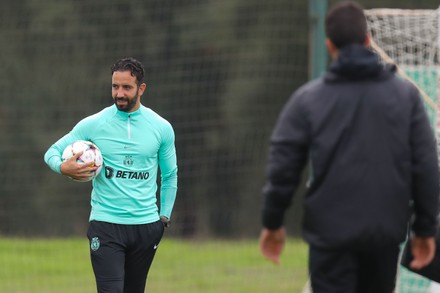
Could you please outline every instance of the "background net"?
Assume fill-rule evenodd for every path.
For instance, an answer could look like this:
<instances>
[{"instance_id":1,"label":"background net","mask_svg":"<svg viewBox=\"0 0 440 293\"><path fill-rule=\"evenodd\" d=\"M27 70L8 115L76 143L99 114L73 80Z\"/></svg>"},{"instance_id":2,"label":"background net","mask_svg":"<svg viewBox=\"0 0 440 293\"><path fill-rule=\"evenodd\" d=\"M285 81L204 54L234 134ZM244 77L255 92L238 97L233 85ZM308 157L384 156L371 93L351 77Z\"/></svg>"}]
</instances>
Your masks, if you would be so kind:
<instances>
[{"instance_id":1,"label":"background net","mask_svg":"<svg viewBox=\"0 0 440 293\"><path fill-rule=\"evenodd\" d=\"M151 288L166 292L212 292L221 288L221 292L246 292L253 287L263 290L267 282L256 280L254 275L265 274L272 267L259 256L256 241L260 227L261 191L268 138L279 110L294 89L307 80L308 26L306 2L249 0L202 1L198 0L137 0L124 2L113 0L61 1L49 0L37 1L6 1L0 10L0 63L0 86L3 90L0 108L0 244L5 254L0 253L0 292L94 292L94 285L85 235L90 207L90 184L78 183L53 173L43 162L43 154L51 144L67 132L82 118L112 104L110 66L121 57L132 56L146 64L147 89L142 101L172 123L176 134L176 144L179 166L179 190L172 218L172 228L167 231L165 243L158 252L156 268L159 275L152 275ZM286 270L283 288L293 288ZM72 238L80 239L82 250L78 250L75 242L64 242ZM227 239L252 242L225 243ZM169 256L174 256L174 262L166 262ZM183 239L194 245L182 244ZM241 272L240 263L246 266ZM162 280L166 276L172 281Z\"/></svg>"},{"instance_id":2,"label":"background net","mask_svg":"<svg viewBox=\"0 0 440 293\"><path fill-rule=\"evenodd\" d=\"M415 82L431 101L425 101L426 108L434 128L436 120L439 74L439 10L413 10L391 9L372 9L367 11L369 28L374 40L387 56L401 68L406 74L408 78Z\"/></svg>"}]
</instances>

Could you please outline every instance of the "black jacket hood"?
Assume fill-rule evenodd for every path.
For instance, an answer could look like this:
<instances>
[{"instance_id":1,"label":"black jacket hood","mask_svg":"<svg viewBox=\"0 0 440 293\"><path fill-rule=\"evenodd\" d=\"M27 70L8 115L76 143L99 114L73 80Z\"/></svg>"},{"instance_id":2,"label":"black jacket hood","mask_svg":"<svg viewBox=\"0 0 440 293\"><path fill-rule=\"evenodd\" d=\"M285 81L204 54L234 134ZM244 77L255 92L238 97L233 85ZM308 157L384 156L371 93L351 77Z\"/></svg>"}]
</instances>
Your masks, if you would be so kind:
<instances>
[{"instance_id":1,"label":"black jacket hood","mask_svg":"<svg viewBox=\"0 0 440 293\"><path fill-rule=\"evenodd\" d=\"M352 80L374 79L378 78L380 79L392 75L396 70L395 65L383 65L375 52L359 44L352 44L340 49L338 57L331 65L325 77L325 81Z\"/></svg>"}]
</instances>

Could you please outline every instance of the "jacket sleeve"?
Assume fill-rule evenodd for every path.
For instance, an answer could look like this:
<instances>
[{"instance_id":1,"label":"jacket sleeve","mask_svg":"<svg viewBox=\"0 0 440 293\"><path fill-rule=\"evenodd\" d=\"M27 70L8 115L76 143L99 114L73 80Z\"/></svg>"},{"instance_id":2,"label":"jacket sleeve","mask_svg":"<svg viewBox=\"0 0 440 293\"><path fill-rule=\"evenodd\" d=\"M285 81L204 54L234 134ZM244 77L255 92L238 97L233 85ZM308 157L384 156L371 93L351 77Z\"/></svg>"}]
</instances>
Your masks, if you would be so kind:
<instances>
[{"instance_id":1,"label":"jacket sleeve","mask_svg":"<svg viewBox=\"0 0 440 293\"><path fill-rule=\"evenodd\" d=\"M52 145L49 148L46 152L44 156L44 160L49 167L55 172L59 174L61 174L60 165L61 167L62 161L62 154L64 150L67 146L68 145L74 141L75 141L75 138L73 138L71 133L68 133Z\"/></svg>"},{"instance_id":2,"label":"jacket sleeve","mask_svg":"<svg viewBox=\"0 0 440 293\"><path fill-rule=\"evenodd\" d=\"M170 219L176 197L177 191L177 170L178 172L175 144L175 137L174 132L171 125L167 123L167 127L163 134L163 141L160 148L159 153L159 165L161 173L160 202L160 216L165 216Z\"/></svg>"},{"instance_id":3,"label":"jacket sleeve","mask_svg":"<svg viewBox=\"0 0 440 293\"><path fill-rule=\"evenodd\" d=\"M411 138L410 140L412 152L412 162L413 198L414 220L412 224L412 229L416 235L423 237L432 236L436 233L438 208L439 184L439 169L435 139L434 134L431 127L423 105L421 99L417 97L413 110L413 114L411 124Z\"/></svg>"},{"instance_id":4,"label":"jacket sleeve","mask_svg":"<svg viewBox=\"0 0 440 293\"><path fill-rule=\"evenodd\" d=\"M308 157L308 126L305 113L301 106L300 100L294 95L287 103L280 115L272 134L269 149L269 153L267 165L267 180L263 189L264 199L265 197L262 215L262 223L265 228L272 229L276 229L283 225L284 215L287 209L290 205L295 191L301 179L301 175Z\"/></svg>"},{"instance_id":5,"label":"jacket sleeve","mask_svg":"<svg viewBox=\"0 0 440 293\"><path fill-rule=\"evenodd\" d=\"M88 137L84 135L84 129L89 129L87 128L93 129L93 124L89 123L89 119L84 119L78 123L71 131L62 137L52 145L49 148L44 155L44 160L49 167L56 173L61 174L60 167L62 163L62 154L65 148L70 144L77 140L83 139L88 141Z\"/></svg>"}]
</instances>

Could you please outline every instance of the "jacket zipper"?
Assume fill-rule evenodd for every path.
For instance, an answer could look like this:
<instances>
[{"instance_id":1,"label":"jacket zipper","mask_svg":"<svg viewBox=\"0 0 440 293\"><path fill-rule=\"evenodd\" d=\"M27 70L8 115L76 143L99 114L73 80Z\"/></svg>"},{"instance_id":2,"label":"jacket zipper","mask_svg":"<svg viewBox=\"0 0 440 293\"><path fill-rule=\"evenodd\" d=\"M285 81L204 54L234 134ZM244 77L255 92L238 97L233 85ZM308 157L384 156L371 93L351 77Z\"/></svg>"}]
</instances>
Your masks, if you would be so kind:
<instances>
[{"instance_id":1,"label":"jacket zipper","mask_svg":"<svg viewBox=\"0 0 440 293\"><path fill-rule=\"evenodd\" d=\"M128 135L128 139L131 139L131 126L130 119L131 115L128 115L127 126Z\"/></svg>"}]
</instances>

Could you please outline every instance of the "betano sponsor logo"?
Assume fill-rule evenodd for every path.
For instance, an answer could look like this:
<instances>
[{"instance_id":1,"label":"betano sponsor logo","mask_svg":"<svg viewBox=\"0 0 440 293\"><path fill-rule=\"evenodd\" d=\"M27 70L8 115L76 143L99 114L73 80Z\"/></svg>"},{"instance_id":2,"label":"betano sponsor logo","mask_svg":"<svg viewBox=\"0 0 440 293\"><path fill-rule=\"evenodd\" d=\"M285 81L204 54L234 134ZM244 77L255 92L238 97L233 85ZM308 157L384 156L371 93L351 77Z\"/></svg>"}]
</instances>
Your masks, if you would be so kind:
<instances>
[{"instance_id":1,"label":"betano sponsor logo","mask_svg":"<svg viewBox=\"0 0 440 293\"><path fill-rule=\"evenodd\" d=\"M140 171L136 172L132 171L126 171L116 170L110 167L105 166L105 177L109 179L114 178L112 177L117 178L135 180L147 180L149 177L149 172L145 171Z\"/></svg>"}]
</instances>

